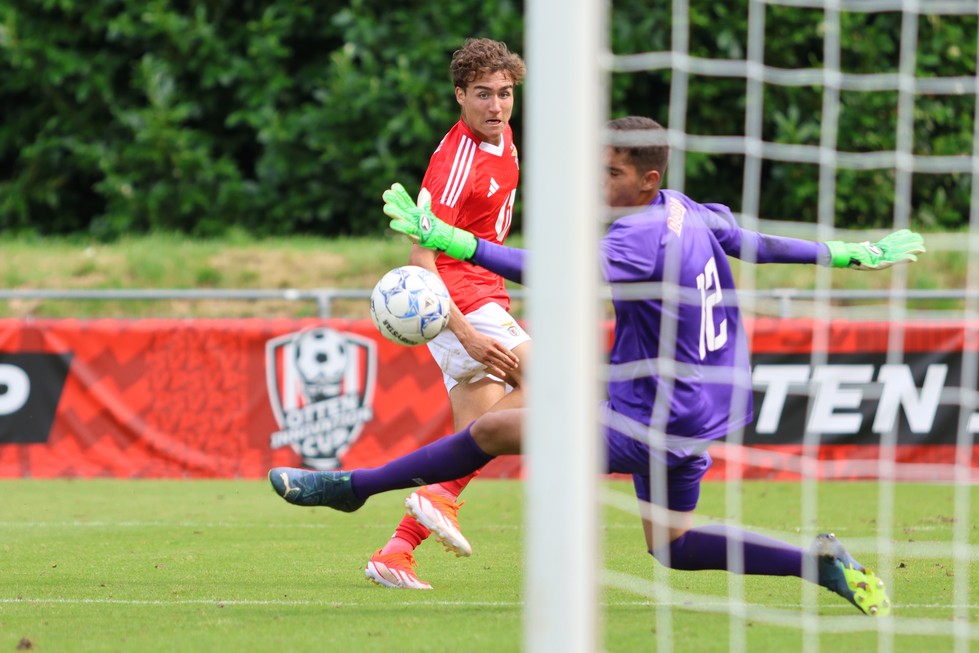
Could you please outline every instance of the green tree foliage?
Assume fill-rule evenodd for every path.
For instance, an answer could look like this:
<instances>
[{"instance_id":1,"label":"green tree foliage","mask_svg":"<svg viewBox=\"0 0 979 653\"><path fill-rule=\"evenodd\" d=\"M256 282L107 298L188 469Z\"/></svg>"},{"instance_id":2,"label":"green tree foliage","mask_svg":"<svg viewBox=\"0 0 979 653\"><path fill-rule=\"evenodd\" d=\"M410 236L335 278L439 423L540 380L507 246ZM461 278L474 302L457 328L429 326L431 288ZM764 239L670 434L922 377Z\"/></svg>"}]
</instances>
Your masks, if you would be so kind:
<instances>
[{"instance_id":1,"label":"green tree foliage","mask_svg":"<svg viewBox=\"0 0 979 653\"><path fill-rule=\"evenodd\" d=\"M235 225L259 235L297 233L350 234L380 232L380 193L395 180L418 183L437 140L458 116L448 69L451 54L467 36L489 36L509 41L518 52L522 43L522 7L506 0L471 3L391 3L384 0L322 1L266 0L11 0L0 8L0 102L6 108L0 130L0 229L54 233L87 232L106 239L131 231L172 230L211 236Z\"/></svg>"},{"instance_id":2,"label":"green tree foliage","mask_svg":"<svg viewBox=\"0 0 979 653\"><path fill-rule=\"evenodd\" d=\"M207 237L237 227L255 234L368 234L382 231L378 196L395 179L416 188L436 143L458 115L448 72L450 54L469 36L497 37L523 53L523 2L519 0L456 0L444 3L369 0L5 0L0 11L0 231L42 233L84 233L107 239L129 232L171 230ZM968 77L976 75L976 17L921 15L917 27L916 74L933 77ZM914 96L913 153L950 156L971 155L975 95ZM852 73L894 73L900 69L900 13L841 13L841 68ZM822 68L824 15L817 9L768 6L766 11L765 62L777 68ZM836 147L841 151L864 152L896 148L898 93L842 91ZM692 134L743 135L747 89L744 79L690 75L684 128ZM763 138L774 143L819 145L823 120L822 88L764 85ZM747 1L690 0L689 50L692 57L743 60L747 49ZM895 170L839 170L834 201L837 226L880 226L892 222L895 199ZM815 220L819 198L818 165L765 162L760 210L764 217ZM609 34L617 55L670 49L673 25L670 3L614 0ZM921 225L953 229L967 222L971 176L915 174L912 181L913 218ZM740 208L744 156L688 154L684 185L691 194ZM662 70L612 75L612 112L650 115L668 125L672 74ZM521 143L520 92L513 127Z\"/></svg>"}]
</instances>

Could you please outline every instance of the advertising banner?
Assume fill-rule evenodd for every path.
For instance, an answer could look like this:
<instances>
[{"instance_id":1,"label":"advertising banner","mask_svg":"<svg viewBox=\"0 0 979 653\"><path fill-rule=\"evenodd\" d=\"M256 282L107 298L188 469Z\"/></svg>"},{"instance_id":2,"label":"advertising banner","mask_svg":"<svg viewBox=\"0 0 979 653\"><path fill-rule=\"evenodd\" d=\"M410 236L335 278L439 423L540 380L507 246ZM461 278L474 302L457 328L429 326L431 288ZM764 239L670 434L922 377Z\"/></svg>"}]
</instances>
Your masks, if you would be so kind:
<instances>
[{"instance_id":1,"label":"advertising banner","mask_svg":"<svg viewBox=\"0 0 979 653\"><path fill-rule=\"evenodd\" d=\"M424 347L401 347L382 338L369 320L28 320L0 319L0 477L262 478L271 466L288 465L324 469L375 466L452 432L451 412L439 370ZM973 473L979 459L973 439L979 434L979 414L975 394L979 324L922 322L894 326L875 322L839 322L829 326L809 320L766 320L751 322L755 419L751 428L710 449L716 460L711 476L719 479L736 465L749 477L798 478L806 463L802 453L814 455L823 478L863 478L891 474L898 478L950 480L956 459ZM484 477L512 477L520 474L520 457L498 458L484 472ZM895 475L889 460L901 462Z\"/></svg>"},{"instance_id":2,"label":"advertising banner","mask_svg":"<svg viewBox=\"0 0 979 653\"><path fill-rule=\"evenodd\" d=\"M956 474L950 466L958 462L966 468L965 477L977 480L979 421L976 362L979 349L979 322L908 321L904 323L835 321L830 324L813 320L759 319L750 323L754 396L754 421L742 436L747 449L724 447L711 450L716 462L712 472L715 477L724 472L725 459L736 460L748 477L798 478L805 465L816 457L819 478L893 478L897 480L953 480ZM807 463L799 458L804 452L812 458Z\"/></svg>"},{"instance_id":3,"label":"advertising banner","mask_svg":"<svg viewBox=\"0 0 979 653\"><path fill-rule=\"evenodd\" d=\"M0 477L259 478L275 465L304 465L321 468L370 465L398 456L451 431L451 415L441 375L425 348L404 348L381 339L370 321L273 320L0 320L0 397Z\"/></svg>"}]
</instances>

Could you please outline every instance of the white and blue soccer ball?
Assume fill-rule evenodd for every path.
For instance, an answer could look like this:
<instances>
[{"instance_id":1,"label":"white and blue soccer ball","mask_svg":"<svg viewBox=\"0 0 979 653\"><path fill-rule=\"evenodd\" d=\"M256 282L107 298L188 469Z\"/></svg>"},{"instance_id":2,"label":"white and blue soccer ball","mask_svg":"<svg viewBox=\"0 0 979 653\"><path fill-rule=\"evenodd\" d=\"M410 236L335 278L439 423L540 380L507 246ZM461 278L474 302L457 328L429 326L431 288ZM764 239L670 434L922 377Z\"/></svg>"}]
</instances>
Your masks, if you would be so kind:
<instances>
[{"instance_id":1,"label":"white and blue soccer ball","mask_svg":"<svg viewBox=\"0 0 979 653\"><path fill-rule=\"evenodd\" d=\"M409 265L396 268L388 272L378 281L371 295L370 309L372 318L377 328L384 337L398 344L412 346L423 344L435 338L447 325L450 313L450 300L448 291L438 275L422 267Z\"/></svg>"}]
</instances>

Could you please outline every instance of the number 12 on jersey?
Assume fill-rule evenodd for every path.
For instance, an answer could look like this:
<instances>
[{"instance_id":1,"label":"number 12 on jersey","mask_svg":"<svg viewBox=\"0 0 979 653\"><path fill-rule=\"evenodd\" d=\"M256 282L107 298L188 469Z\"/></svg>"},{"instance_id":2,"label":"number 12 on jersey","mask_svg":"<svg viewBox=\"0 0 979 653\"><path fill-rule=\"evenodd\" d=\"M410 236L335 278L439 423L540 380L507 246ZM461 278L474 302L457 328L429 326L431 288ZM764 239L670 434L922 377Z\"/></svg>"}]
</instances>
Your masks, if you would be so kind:
<instances>
[{"instance_id":1,"label":"number 12 on jersey","mask_svg":"<svg viewBox=\"0 0 979 653\"><path fill-rule=\"evenodd\" d=\"M721 319L720 324L715 324L714 307L722 302L722 292L715 259L711 257L708 261L703 272L697 276L697 286L700 292L701 304L701 314L699 348L700 360L704 359L708 351L716 351L725 345L727 341L727 325L726 318Z\"/></svg>"}]
</instances>

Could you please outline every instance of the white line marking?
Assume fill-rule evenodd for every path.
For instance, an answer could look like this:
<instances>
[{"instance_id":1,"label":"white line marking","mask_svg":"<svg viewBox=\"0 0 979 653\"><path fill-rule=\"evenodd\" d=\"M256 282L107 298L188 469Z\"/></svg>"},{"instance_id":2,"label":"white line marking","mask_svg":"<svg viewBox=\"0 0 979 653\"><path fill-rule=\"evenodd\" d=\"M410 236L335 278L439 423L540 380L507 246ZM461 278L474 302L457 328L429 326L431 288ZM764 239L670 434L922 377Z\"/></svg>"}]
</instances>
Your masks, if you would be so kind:
<instances>
[{"instance_id":1,"label":"white line marking","mask_svg":"<svg viewBox=\"0 0 979 653\"><path fill-rule=\"evenodd\" d=\"M290 600L230 600L208 599L158 600L123 599L103 599L30 598L19 597L15 598L0 598L0 604L48 604L81 605L91 604L147 606L188 605L261 606L322 606L359 608L363 607L406 606L512 607L522 607L525 602L505 601L501 602L485 601L434 601L366 602ZM894 610L925 609L939 609L943 610L966 609L970 610L979 609L979 604L960 605L946 604L894 604ZM686 602L618 601L600 603L603 607L646 607L669 606L683 608ZM820 606L820 610L838 610L848 614L854 610L849 604ZM735 605L725 601L698 601L698 606L724 607ZM780 608L795 609L802 609L802 604L780 604Z\"/></svg>"}]
</instances>

